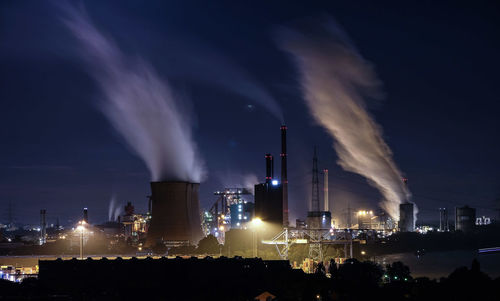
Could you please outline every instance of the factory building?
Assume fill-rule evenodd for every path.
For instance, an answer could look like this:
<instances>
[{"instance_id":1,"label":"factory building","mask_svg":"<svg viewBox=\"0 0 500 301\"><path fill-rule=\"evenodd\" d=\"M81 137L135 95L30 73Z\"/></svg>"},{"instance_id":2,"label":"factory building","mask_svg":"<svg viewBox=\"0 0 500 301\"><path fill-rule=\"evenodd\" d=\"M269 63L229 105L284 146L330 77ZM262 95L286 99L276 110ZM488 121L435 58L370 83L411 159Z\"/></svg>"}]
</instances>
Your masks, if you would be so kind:
<instances>
[{"instance_id":1,"label":"factory building","mask_svg":"<svg viewBox=\"0 0 500 301\"><path fill-rule=\"evenodd\" d=\"M244 229L247 227L247 223L251 222L253 218L254 210L254 204L250 202L241 201L230 205L230 215L231 229Z\"/></svg>"},{"instance_id":2,"label":"factory building","mask_svg":"<svg viewBox=\"0 0 500 301\"><path fill-rule=\"evenodd\" d=\"M469 232L473 230L474 230L475 226L476 216L476 210L467 206L463 206L465 207L456 207L455 212L455 230L458 231Z\"/></svg>"},{"instance_id":3,"label":"factory building","mask_svg":"<svg viewBox=\"0 0 500 301\"><path fill-rule=\"evenodd\" d=\"M359 229L376 229L380 228L380 224L377 217L373 213L373 211L371 211L361 210L357 212L358 228Z\"/></svg>"},{"instance_id":4,"label":"factory building","mask_svg":"<svg viewBox=\"0 0 500 301\"><path fill-rule=\"evenodd\" d=\"M121 219L123 226L124 237L128 240L130 239L133 242L137 242L141 239L145 237L147 233L150 220L149 216L146 214L139 214L135 213L135 209L131 202L128 202L124 209L125 209L125 213Z\"/></svg>"},{"instance_id":5,"label":"factory building","mask_svg":"<svg viewBox=\"0 0 500 301\"><path fill-rule=\"evenodd\" d=\"M255 217L259 218L269 225L279 226L284 227L288 227L289 223L288 210L288 189L287 166L287 147L286 139L287 127L283 124L280 128L281 134L281 151L280 155L281 159L281 181L280 181L274 177L274 167L273 156L270 154L266 154L266 179L265 183L255 185Z\"/></svg>"},{"instance_id":6,"label":"factory building","mask_svg":"<svg viewBox=\"0 0 500 301\"><path fill-rule=\"evenodd\" d=\"M259 218L266 223L274 225L283 225L283 191L281 183L276 179L274 179L274 175L273 158L271 154L266 154L266 179L265 183L255 185L255 216Z\"/></svg>"},{"instance_id":7,"label":"factory building","mask_svg":"<svg viewBox=\"0 0 500 301\"><path fill-rule=\"evenodd\" d=\"M212 235L217 236L218 234L217 232L218 228L217 221L217 217L209 211L204 211L202 215L202 227L203 233L205 236Z\"/></svg>"},{"instance_id":8,"label":"factory building","mask_svg":"<svg viewBox=\"0 0 500 301\"><path fill-rule=\"evenodd\" d=\"M398 225L399 231L404 232L412 232L415 230L414 209L414 204L412 203L406 202L408 203L403 203L399 205L400 213L400 219Z\"/></svg>"},{"instance_id":9,"label":"factory building","mask_svg":"<svg viewBox=\"0 0 500 301\"><path fill-rule=\"evenodd\" d=\"M331 213L328 211L309 211L308 214L306 221L307 221L307 227L311 229L330 229L331 227Z\"/></svg>"},{"instance_id":10,"label":"factory building","mask_svg":"<svg viewBox=\"0 0 500 301\"><path fill-rule=\"evenodd\" d=\"M201 226L199 210L199 183L195 183L172 181L165 181L163 182L151 182L152 195L151 198L151 220L146 243L147 246L152 246L160 242L172 245L178 245L197 244L199 240L203 237Z\"/></svg>"}]
</instances>

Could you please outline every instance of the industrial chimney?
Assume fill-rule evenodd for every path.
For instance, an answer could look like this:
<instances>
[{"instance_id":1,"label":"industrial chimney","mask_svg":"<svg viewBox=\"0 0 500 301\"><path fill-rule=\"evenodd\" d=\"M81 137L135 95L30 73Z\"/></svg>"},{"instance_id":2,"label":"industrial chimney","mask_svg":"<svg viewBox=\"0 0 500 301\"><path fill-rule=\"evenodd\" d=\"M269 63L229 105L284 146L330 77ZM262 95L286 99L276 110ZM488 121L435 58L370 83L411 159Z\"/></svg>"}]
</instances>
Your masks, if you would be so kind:
<instances>
[{"instance_id":1,"label":"industrial chimney","mask_svg":"<svg viewBox=\"0 0 500 301\"><path fill-rule=\"evenodd\" d=\"M84 220L87 224L88 222L88 210L89 209L85 208L83 210L83 222Z\"/></svg>"},{"instance_id":2,"label":"industrial chimney","mask_svg":"<svg viewBox=\"0 0 500 301\"><path fill-rule=\"evenodd\" d=\"M40 212L40 244L42 245L46 243L46 209L41 209Z\"/></svg>"},{"instance_id":3,"label":"industrial chimney","mask_svg":"<svg viewBox=\"0 0 500 301\"><path fill-rule=\"evenodd\" d=\"M329 200L328 179L328 169L324 169L324 211L329 211Z\"/></svg>"},{"instance_id":4,"label":"industrial chimney","mask_svg":"<svg viewBox=\"0 0 500 301\"><path fill-rule=\"evenodd\" d=\"M199 183L194 183L174 181L165 181L161 182L151 182L152 196L151 194L152 212L151 223L148 232L146 246L153 246L159 242L175 245L197 244L203 235L201 228L199 209Z\"/></svg>"},{"instance_id":5,"label":"industrial chimney","mask_svg":"<svg viewBox=\"0 0 500 301\"><path fill-rule=\"evenodd\" d=\"M281 129L281 148L282 150L280 155L281 157L281 178L283 194L283 226L288 228L289 223L288 194L288 190L287 167L287 152L286 137L287 127L283 124L280 129Z\"/></svg>"},{"instance_id":6,"label":"industrial chimney","mask_svg":"<svg viewBox=\"0 0 500 301\"><path fill-rule=\"evenodd\" d=\"M273 159L272 155L268 153L268 154L265 155L266 161L266 183L271 183L272 180L274 176L274 168Z\"/></svg>"}]
</instances>

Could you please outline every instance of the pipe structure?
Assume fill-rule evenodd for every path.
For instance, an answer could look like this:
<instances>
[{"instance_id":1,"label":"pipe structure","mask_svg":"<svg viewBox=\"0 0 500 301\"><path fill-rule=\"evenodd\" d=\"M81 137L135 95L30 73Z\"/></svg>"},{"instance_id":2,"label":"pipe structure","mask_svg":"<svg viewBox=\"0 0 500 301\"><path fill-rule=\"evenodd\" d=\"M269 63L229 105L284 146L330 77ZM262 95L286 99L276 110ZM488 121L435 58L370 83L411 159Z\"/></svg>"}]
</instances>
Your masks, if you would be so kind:
<instances>
[{"instance_id":1,"label":"pipe structure","mask_svg":"<svg viewBox=\"0 0 500 301\"><path fill-rule=\"evenodd\" d=\"M283 125L282 124L281 128L281 155L280 153L281 159L281 178L283 194L283 226L288 228L289 223L288 194L288 190L287 167L287 151L286 138L287 126Z\"/></svg>"}]
</instances>

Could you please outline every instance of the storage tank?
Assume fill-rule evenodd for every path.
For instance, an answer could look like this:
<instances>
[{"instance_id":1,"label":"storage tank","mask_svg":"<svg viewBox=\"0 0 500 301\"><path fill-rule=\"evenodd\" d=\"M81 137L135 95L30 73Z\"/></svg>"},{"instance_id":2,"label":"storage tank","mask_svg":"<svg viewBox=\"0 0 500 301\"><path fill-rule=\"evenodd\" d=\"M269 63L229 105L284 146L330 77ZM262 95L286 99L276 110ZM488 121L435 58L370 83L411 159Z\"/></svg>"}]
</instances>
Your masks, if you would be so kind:
<instances>
[{"instance_id":1,"label":"storage tank","mask_svg":"<svg viewBox=\"0 0 500 301\"><path fill-rule=\"evenodd\" d=\"M152 214L150 227L148 228L147 245L152 246L159 242L165 242L171 244L197 244L199 240L203 237L201 226L199 208L199 183L194 183L174 181L165 181L163 182L151 182L151 188L152 192L151 199Z\"/></svg>"},{"instance_id":2,"label":"storage tank","mask_svg":"<svg viewBox=\"0 0 500 301\"><path fill-rule=\"evenodd\" d=\"M458 231L468 232L473 230L475 226L476 214L476 210L467 206L463 206L465 207L456 207L455 224L455 230Z\"/></svg>"}]
</instances>

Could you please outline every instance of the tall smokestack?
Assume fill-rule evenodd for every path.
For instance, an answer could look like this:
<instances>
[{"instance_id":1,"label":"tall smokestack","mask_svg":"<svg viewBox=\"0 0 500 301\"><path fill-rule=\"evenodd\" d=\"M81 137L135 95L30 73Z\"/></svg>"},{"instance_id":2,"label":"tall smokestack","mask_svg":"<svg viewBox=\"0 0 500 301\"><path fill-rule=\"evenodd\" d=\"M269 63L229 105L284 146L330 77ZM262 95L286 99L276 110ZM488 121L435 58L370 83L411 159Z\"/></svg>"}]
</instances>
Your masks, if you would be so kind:
<instances>
[{"instance_id":1,"label":"tall smokestack","mask_svg":"<svg viewBox=\"0 0 500 301\"><path fill-rule=\"evenodd\" d=\"M328 169L324 169L324 211L329 211L329 197L328 192L329 194L328 185Z\"/></svg>"},{"instance_id":2,"label":"tall smokestack","mask_svg":"<svg viewBox=\"0 0 500 301\"><path fill-rule=\"evenodd\" d=\"M270 183L274 176L274 171L273 158L271 154L267 154L265 155L266 161L266 183Z\"/></svg>"},{"instance_id":3,"label":"tall smokestack","mask_svg":"<svg viewBox=\"0 0 500 301\"><path fill-rule=\"evenodd\" d=\"M41 228L40 235L40 244L45 244L46 240L46 209L41 209L40 214L40 230Z\"/></svg>"},{"instance_id":4,"label":"tall smokestack","mask_svg":"<svg viewBox=\"0 0 500 301\"><path fill-rule=\"evenodd\" d=\"M283 226L287 227L289 224L289 219L288 214L289 216L288 203L288 190L287 167L287 156L286 139L286 135L287 129L286 125L282 125L281 128L281 155L280 153L281 159L281 177L283 196Z\"/></svg>"},{"instance_id":5,"label":"tall smokestack","mask_svg":"<svg viewBox=\"0 0 500 301\"><path fill-rule=\"evenodd\" d=\"M317 212L320 211L319 194L319 184L318 173L317 160L316 147L314 147L313 165L312 174L312 190L311 207L311 211Z\"/></svg>"},{"instance_id":6,"label":"tall smokestack","mask_svg":"<svg viewBox=\"0 0 500 301\"><path fill-rule=\"evenodd\" d=\"M88 210L89 209L85 208L83 210L83 219L87 224L88 222Z\"/></svg>"}]
</instances>

